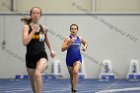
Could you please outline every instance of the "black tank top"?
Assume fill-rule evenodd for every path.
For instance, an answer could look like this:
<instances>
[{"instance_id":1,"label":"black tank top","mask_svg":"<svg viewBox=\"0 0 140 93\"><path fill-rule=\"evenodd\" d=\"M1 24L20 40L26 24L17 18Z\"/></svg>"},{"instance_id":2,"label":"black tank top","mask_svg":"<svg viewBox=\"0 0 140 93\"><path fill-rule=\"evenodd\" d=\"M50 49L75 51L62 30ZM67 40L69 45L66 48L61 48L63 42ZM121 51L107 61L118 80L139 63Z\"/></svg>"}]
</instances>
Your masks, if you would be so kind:
<instances>
[{"instance_id":1,"label":"black tank top","mask_svg":"<svg viewBox=\"0 0 140 93\"><path fill-rule=\"evenodd\" d=\"M44 43L46 36L44 32L43 28L40 24L40 30L33 35L32 39L28 45L27 46L27 55L35 55L41 52L44 52L45 51L45 47ZM29 35L31 33L32 29L32 28L29 24Z\"/></svg>"}]
</instances>

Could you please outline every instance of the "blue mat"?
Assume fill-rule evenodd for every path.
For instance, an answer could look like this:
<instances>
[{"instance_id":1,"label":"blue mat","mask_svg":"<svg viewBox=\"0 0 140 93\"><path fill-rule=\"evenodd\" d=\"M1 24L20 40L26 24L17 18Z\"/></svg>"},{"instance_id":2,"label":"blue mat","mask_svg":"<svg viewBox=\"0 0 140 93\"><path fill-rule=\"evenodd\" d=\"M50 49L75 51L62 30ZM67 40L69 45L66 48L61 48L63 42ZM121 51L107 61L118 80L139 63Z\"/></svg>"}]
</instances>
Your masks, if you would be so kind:
<instances>
[{"instance_id":1,"label":"blue mat","mask_svg":"<svg viewBox=\"0 0 140 93\"><path fill-rule=\"evenodd\" d=\"M79 80L78 85L78 93L140 93L140 82L138 81L133 81L122 80L106 81L90 80ZM3 79L1 80L0 81L0 93L32 93L32 91L30 85L30 81L28 80L17 80ZM43 91L42 93L70 93L70 89L71 89L69 80L44 80Z\"/></svg>"}]
</instances>

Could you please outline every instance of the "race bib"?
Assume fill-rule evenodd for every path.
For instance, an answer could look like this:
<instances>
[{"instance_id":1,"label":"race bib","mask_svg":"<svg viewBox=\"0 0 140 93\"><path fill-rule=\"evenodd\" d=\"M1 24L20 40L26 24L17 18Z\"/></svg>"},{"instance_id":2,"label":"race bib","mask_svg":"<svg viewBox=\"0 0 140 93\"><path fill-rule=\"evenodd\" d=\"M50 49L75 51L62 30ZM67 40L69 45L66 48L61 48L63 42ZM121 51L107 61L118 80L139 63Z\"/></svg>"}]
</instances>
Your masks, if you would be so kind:
<instances>
[{"instance_id":1,"label":"race bib","mask_svg":"<svg viewBox=\"0 0 140 93\"><path fill-rule=\"evenodd\" d=\"M39 40L41 42L45 40L45 35L42 33L40 33L39 36L40 37Z\"/></svg>"}]
</instances>

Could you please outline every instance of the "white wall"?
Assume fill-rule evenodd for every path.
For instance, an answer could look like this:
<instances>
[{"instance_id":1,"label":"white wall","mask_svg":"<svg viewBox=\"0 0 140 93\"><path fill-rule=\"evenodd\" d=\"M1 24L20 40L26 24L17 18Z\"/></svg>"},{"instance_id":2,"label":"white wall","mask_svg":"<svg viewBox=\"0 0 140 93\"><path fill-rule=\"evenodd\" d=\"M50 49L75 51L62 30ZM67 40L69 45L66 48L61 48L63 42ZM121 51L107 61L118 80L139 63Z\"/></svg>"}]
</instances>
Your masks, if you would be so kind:
<instances>
[{"instance_id":1,"label":"white wall","mask_svg":"<svg viewBox=\"0 0 140 93\"><path fill-rule=\"evenodd\" d=\"M0 11L3 12L10 12L10 10L8 8L11 8L11 0L0 0ZM8 6L9 7L7 7L7 6Z\"/></svg>"},{"instance_id":2,"label":"white wall","mask_svg":"<svg viewBox=\"0 0 140 93\"><path fill-rule=\"evenodd\" d=\"M140 12L140 0L60 0L62 1L56 0L14 0L15 2L15 6L16 10L23 12L27 12L29 11L31 7L35 6L39 6L44 11L42 12L53 13L74 13L76 12L81 13L81 11L80 11L74 7L73 8L72 3L75 3L80 6L84 8L84 9L96 11L94 12ZM10 12L10 11L7 7L11 8L11 0L0 0L0 11L3 12Z\"/></svg>"},{"instance_id":3,"label":"white wall","mask_svg":"<svg viewBox=\"0 0 140 93\"><path fill-rule=\"evenodd\" d=\"M100 62L105 59L111 59L112 61L112 65L114 70L120 74L121 74L121 76L117 75L117 78L125 78L128 71L128 68L130 59L139 59L140 61L140 49L139 51L140 43L139 37L140 35L140 26L137 24L140 24L140 16L138 15L97 15L99 19L95 19L95 17L80 14L78 15L45 15L42 19L41 23L43 24L47 24L50 30L55 32L54 36L50 33L48 34L49 36L53 47L57 53L57 59L58 57L61 61L61 67L65 78L68 78L68 73L66 69L65 62L65 56L66 52L63 53L59 50L61 50L62 40L57 36L59 35L68 36L69 34L69 28L70 24L75 23L79 24L79 35L83 36L88 42L89 44L88 50L85 53L92 57ZM6 30L5 28L6 34L6 39L7 43L6 47L11 50L15 53L24 58L25 52L25 48L22 44L21 35L22 23L18 20L22 17L21 16L13 15L6 15L5 18L6 18L5 22ZM1 50L1 47L0 50L0 78L10 78L14 77L15 74L25 74L26 72L25 67L25 63L21 62L12 56ZM86 72L88 76L88 78L97 78L99 74L100 70L100 66L84 57ZM136 37L138 40L135 42L124 35L122 35L118 32L114 31L114 29L110 29L108 26L101 22L101 18L117 27L127 34L128 33ZM3 16L5 15L0 15L0 43L2 43L3 34L4 26L4 21ZM50 73L51 66L50 68L50 65L47 72ZM51 63L52 59L50 59L49 66ZM48 50L47 47L46 50ZM49 56L49 51L48 54Z\"/></svg>"},{"instance_id":4,"label":"white wall","mask_svg":"<svg viewBox=\"0 0 140 93\"><path fill-rule=\"evenodd\" d=\"M22 12L29 12L31 8L35 6L39 6L43 11L44 12L55 13L59 13L64 12L62 13L66 12L64 13L68 12L66 13L75 12L82 12L76 9L76 8L72 6L72 2L73 4L74 2L78 4L84 8L90 10L92 9L92 0L60 0L62 1L56 0L14 0L15 4L15 8L17 9L14 9ZM7 7L11 8L12 3L11 0L0 0L0 11L3 12L10 12L10 11Z\"/></svg>"},{"instance_id":5,"label":"white wall","mask_svg":"<svg viewBox=\"0 0 140 93\"><path fill-rule=\"evenodd\" d=\"M104 12L102 11L107 12L107 11L114 12L122 12L120 11L125 12L139 12L140 11L140 7L139 3L140 5L140 0L96 0L96 11Z\"/></svg>"}]
</instances>

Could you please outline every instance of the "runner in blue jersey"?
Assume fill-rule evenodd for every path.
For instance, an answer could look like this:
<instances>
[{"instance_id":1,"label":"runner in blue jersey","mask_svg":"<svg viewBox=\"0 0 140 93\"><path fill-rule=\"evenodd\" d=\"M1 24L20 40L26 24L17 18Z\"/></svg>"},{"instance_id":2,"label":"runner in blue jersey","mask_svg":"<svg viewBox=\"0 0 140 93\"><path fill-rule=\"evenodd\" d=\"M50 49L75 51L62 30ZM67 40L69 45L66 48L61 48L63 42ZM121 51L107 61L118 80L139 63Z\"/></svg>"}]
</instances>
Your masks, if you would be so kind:
<instances>
[{"instance_id":1,"label":"runner in blue jersey","mask_svg":"<svg viewBox=\"0 0 140 93\"><path fill-rule=\"evenodd\" d=\"M70 76L71 85L72 93L76 93L77 92L77 88L78 74L80 67L80 66L82 63L82 59L80 51L81 43L85 46L81 49L84 51L86 51L88 45L87 43L82 37L78 36L77 35L78 29L78 25L76 24L72 24L70 27L70 32L71 32L70 36L66 37L63 43L62 47L62 51L63 51L67 50L66 61L66 63Z\"/></svg>"}]
</instances>

